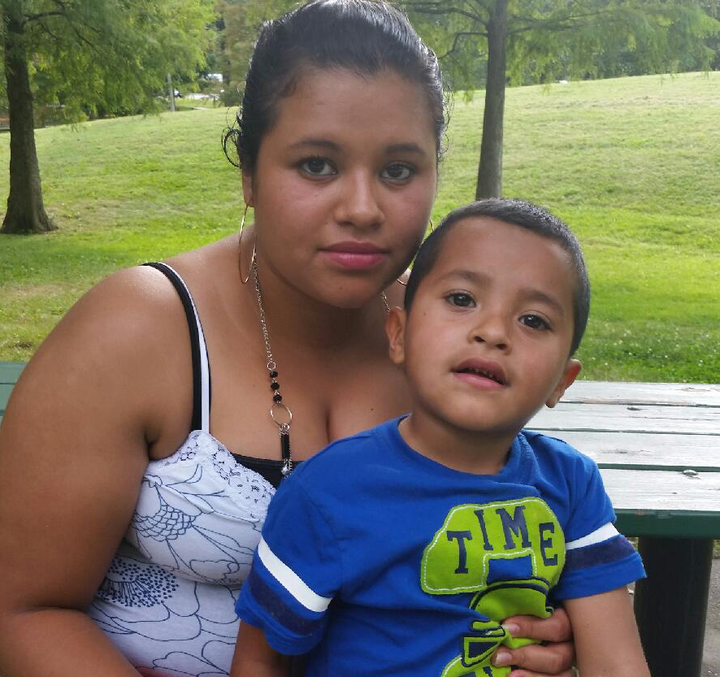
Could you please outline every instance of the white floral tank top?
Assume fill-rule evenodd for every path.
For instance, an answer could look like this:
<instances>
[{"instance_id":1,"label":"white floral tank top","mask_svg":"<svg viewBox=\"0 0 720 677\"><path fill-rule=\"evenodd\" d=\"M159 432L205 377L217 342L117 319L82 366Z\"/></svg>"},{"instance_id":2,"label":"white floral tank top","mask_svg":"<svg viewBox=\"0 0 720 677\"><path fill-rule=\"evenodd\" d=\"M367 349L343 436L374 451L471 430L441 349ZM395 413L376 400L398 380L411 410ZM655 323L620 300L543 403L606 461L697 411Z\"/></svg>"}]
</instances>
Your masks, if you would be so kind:
<instances>
[{"instance_id":1,"label":"white floral tank top","mask_svg":"<svg viewBox=\"0 0 720 677\"><path fill-rule=\"evenodd\" d=\"M194 380L194 409L192 431L179 449L167 459L149 462L131 523L88 612L91 617L143 675L169 677L216 677L228 675L238 628L234 605L242 584L248 574L274 487L260 473L241 465L225 447L209 433L210 377L206 346L199 318L188 289L176 272L164 264L150 264L165 273L178 290L190 322Z\"/></svg>"}]
</instances>

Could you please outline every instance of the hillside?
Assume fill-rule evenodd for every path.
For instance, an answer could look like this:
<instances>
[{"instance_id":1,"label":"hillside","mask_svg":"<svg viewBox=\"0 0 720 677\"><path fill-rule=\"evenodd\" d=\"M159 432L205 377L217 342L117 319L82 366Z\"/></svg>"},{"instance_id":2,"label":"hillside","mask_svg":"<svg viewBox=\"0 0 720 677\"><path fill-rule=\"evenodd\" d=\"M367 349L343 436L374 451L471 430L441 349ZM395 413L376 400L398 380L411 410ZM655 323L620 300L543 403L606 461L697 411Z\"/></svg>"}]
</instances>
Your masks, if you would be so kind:
<instances>
[{"instance_id":1,"label":"hillside","mask_svg":"<svg viewBox=\"0 0 720 677\"><path fill-rule=\"evenodd\" d=\"M547 205L571 225L585 247L593 289L593 305L587 338L580 352L586 379L720 382L720 71L706 75L654 76L509 89L507 95L505 167L505 193ZM77 127L54 127L36 132L47 209L61 227L57 233L35 237L0 236L0 359L27 359L64 311L93 283L117 268L167 256L223 236L239 227L241 205L238 171L227 162L220 147L221 131L232 121L233 111L221 108L91 122ZM480 141L482 92L468 103L458 96L454 104L434 220L473 197ZM7 196L8 134L0 136L0 195Z\"/></svg>"}]
</instances>

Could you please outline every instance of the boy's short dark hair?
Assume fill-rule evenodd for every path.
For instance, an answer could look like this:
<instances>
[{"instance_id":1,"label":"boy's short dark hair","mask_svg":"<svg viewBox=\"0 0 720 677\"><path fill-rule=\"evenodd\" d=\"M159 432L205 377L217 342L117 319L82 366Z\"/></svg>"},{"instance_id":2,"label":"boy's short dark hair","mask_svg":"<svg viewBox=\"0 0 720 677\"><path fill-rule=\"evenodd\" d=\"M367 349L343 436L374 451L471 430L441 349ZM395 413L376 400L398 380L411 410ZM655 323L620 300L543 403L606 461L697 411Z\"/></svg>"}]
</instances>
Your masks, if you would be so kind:
<instances>
[{"instance_id":1,"label":"boy's short dark hair","mask_svg":"<svg viewBox=\"0 0 720 677\"><path fill-rule=\"evenodd\" d=\"M434 267L442 248L443 241L454 225L465 219L475 217L490 217L525 229L556 242L569 254L576 278L576 283L573 293L573 317L574 327L570 353L574 354L579 346L587 325L590 302L590 288L585 262L579 242L568 226L558 218L543 208L521 200L493 198L474 202L450 212L424 242L416 257L405 293L405 309L409 313L417 290L422 281Z\"/></svg>"}]
</instances>

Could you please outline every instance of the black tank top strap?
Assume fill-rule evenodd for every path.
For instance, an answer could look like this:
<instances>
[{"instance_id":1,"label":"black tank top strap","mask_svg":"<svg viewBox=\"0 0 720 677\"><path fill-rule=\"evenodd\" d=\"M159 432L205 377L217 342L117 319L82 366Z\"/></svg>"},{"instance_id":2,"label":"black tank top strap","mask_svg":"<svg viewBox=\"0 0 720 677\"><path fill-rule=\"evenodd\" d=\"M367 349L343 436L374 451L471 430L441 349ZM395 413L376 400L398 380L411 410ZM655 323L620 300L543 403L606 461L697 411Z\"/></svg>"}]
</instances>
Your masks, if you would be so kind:
<instances>
[{"instance_id":1,"label":"black tank top strap","mask_svg":"<svg viewBox=\"0 0 720 677\"><path fill-rule=\"evenodd\" d=\"M190 335L193 381L193 408L191 430L202 430L209 433L209 425L211 390L210 374L206 343L199 316L190 291L181 276L170 265L160 262L149 262L142 265L155 268L164 274L172 283L180 298L185 312Z\"/></svg>"}]
</instances>

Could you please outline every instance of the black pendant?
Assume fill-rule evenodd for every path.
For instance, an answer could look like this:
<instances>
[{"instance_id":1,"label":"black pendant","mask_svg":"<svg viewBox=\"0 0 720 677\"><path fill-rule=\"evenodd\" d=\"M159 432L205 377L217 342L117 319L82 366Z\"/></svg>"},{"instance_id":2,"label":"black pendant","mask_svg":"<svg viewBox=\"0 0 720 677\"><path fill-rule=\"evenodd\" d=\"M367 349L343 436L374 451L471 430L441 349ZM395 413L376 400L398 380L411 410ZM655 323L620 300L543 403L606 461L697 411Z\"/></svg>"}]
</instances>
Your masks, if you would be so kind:
<instances>
[{"instance_id":1,"label":"black pendant","mask_svg":"<svg viewBox=\"0 0 720 677\"><path fill-rule=\"evenodd\" d=\"M292 465L290 446L290 436L288 431L280 431L281 450L282 458L284 462L281 472L282 472L283 476L288 476L292 471Z\"/></svg>"}]
</instances>

